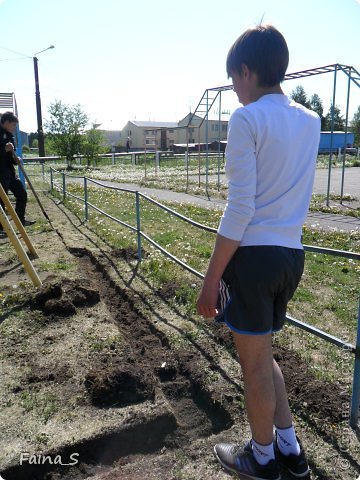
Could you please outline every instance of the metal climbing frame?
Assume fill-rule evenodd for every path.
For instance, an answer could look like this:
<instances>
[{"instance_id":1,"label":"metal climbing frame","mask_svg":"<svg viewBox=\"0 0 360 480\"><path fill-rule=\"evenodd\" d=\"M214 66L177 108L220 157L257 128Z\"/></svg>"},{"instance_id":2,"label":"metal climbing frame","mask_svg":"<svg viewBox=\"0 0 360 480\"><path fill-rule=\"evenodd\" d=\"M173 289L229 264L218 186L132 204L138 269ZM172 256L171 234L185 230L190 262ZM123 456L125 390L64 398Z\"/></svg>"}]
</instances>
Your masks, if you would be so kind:
<instances>
[{"instance_id":1,"label":"metal climbing frame","mask_svg":"<svg viewBox=\"0 0 360 480\"><path fill-rule=\"evenodd\" d=\"M337 71L345 73L348 77L345 127L344 150L342 168L341 197L341 203L343 198L344 184L345 156L347 140L350 91L350 87L352 82L358 87L360 87L360 74L354 67L340 64L329 65L287 74L284 80L290 80L333 72L334 74L333 93L331 113L331 131L327 194L327 205L329 205L330 188L331 180L332 153L334 126L334 109L336 97ZM360 400L360 297L359 304L357 326L357 337L355 346L339 341L330 335L323 332L310 325L305 324L288 316L288 321L295 326L306 330L313 334L342 348L346 351L353 353L355 357L350 418L350 425L354 428L356 428L359 416ZM207 148L206 151L206 192L208 196L208 129L207 125L209 112L218 96L221 106L221 92L234 89L231 85L206 89L197 107L189 119L187 128L192 127L192 122L194 118L198 121L196 125L199 129L203 122L206 121L206 127L205 131ZM305 246L305 250L312 251L321 251L313 247ZM353 254L349 252L340 252L345 255L352 255L357 258L358 254ZM219 123L221 120L221 108L219 108ZM204 114L200 122L198 114Z\"/></svg>"},{"instance_id":2,"label":"metal climbing frame","mask_svg":"<svg viewBox=\"0 0 360 480\"><path fill-rule=\"evenodd\" d=\"M15 95L14 93L0 93L0 111L12 111L18 117L17 105ZM16 144L16 153L19 158L22 158L22 146L21 135L19 125L18 123L15 134ZM26 187L25 180L24 176L20 169L18 171L19 177L25 188Z\"/></svg>"},{"instance_id":3,"label":"metal climbing frame","mask_svg":"<svg viewBox=\"0 0 360 480\"><path fill-rule=\"evenodd\" d=\"M18 117L17 105L15 95L14 93L0 93L0 110L11 111ZM17 156L22 157L22 145L19 124L18 124L15 135L16 141L16 152Z\"/></svg>"},{"instance_id":4,"label":"metal climbing frame","mask_svg":"<svg viewBox=\"0 0 360 480\"><path fill-rule=\"evenodd\" d=\"M344 149L342 167L342 174L340 204L343 200L344 188L345 156L347 143L350 88L352 82L358 87L360 87L360 74L353 66L338 64L328 65L286 74L284 79L285 81L334 72L333 93L331 111L331 125L330 148L328 174L327 193L327 206L329 206L331 179L331 172L333 152L334 114L334 110L336 98L337 72L343 72L348 78L345 126ZM196 123L196 127L200 128L204 121L206 121L205 130L206 156L206 194L208 195L208 124L208 119L209 113L217 98L219 97L219 102L221 106L221 92L233 89L232 85L228 85L206 89L195 110L189 118L187 128L194 127L193 123L194 119L198 120L199 116L203 115L201 121ZM219 125L221 124L221 108L219 108ZM219 146L220 144L221 134L219 126Z\"/></svg>"}]
</instances>

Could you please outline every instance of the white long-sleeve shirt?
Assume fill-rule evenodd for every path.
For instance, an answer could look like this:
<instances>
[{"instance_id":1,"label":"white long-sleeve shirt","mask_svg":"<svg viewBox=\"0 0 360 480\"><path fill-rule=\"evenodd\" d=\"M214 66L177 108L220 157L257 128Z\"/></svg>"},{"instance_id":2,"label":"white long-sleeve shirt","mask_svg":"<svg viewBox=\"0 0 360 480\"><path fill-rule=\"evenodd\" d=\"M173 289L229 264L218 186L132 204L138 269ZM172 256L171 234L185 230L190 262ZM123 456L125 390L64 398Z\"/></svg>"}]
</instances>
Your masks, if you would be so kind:
<instances>
[{"instance_id":1,"label":"white long-sleeve shirt","mask_svg":"<svg viewBox=\"0 0 360 480\"><path fill-rule=\"evenodd\" d=\"M320 134L320 118L316 113L291 100L287 96L280 94L269 94L263 96L255 102L235 110L230 119L226 152L226 173L228 181L228 200L217 232L227 238L240 241L240 246L259 245L275 245L293 248L303 248L301 242L302 227L306 216L312 192Z\"/></svg>"}]
</instances>

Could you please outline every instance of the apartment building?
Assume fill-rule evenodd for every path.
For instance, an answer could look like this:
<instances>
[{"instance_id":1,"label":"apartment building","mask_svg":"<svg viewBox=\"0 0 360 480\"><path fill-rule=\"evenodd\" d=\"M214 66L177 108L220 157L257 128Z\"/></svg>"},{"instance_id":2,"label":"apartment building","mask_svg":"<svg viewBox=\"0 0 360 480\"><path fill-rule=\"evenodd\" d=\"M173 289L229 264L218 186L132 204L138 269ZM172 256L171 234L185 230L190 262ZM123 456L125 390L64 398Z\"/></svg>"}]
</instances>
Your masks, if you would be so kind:
<instances>
[{"instance_id":1,"label":"apartment building","mask_svg":"<svg viewBox=\"0 0 360 480\"><path fill-rule=\"evenodd\" d=\"M135 121L128 121L121 131L121 144L125 146L128 138L130 141L131 150L141 150L145 149L154 150L160 150L164 151L172 148L173 144L200 143L206 143L206 120L201 124L204 119L196 115L192 118L190 127L186 128L192 115L191 112L178 122ZM207 124L208 132L208 143L220 140L226 140L227 134L228 121L208 120Z\"/></svg>"},{"instance_id":2,"label":"apartment building","mask_svg":"<svg viewBox=\"0 0 360 480\"><path fill-rule=\"evenodd\" d=\"M178 122L138 121L134 120L132 121L128 121L121 131L121 144L125 146L128 138L130 141L130 146L132 150L156 149L165 150L169 149L176 142L177 136L176 130L178 126Z\"/></svg>"}]
</instances>

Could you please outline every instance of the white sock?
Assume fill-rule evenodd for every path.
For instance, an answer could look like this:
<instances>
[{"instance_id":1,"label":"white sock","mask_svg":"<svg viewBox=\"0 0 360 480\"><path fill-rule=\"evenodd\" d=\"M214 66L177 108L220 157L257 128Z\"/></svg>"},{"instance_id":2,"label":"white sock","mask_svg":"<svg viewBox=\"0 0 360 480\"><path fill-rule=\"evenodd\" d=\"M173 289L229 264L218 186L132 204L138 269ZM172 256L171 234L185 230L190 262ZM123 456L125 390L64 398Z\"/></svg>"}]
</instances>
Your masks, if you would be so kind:
<instances>
[{"instance_id":1,"label":"white sock","mask_svg":"<svg viewBox=\"0 0 360 480\"><path fill-rule=\"evenodd\" d=\"M271 461L269 460L275 459L274 448L273 442L272 442L268 445L264 445L257 443L253 438L251 441L253 452L254 457L258 464L262 465L266 465Z\"/></svg>"},{"instance_id":2,"label":"white sock","mask_svg":"<svg viewBox=\"0 0 360 480\"><path fill-rule=\"evenodd\" d=\"M281 453L284 455L291 455L289 454L300 455L300 446L297 440L295 430L293 424L291 427L283 429L276 427L277 435L277 444Z\"/></svg>"}]
</instances>

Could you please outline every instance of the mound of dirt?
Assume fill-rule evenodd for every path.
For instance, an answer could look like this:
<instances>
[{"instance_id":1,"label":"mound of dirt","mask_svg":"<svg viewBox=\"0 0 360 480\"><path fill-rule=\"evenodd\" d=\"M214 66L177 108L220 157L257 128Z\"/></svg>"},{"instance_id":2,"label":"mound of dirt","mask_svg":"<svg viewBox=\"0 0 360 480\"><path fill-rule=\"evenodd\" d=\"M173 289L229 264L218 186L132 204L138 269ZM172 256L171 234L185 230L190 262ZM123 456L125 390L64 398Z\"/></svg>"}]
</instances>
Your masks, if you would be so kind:
<instances>
[{"instance_id":1,"label":"mound of dirt","mask_svg":"<svg viewBox=\"0 0 360 480\"><path fill-rule=\"evenodd\" d=\"M42 247L41 277L46 264L65 259L69 268L61 274L66 278L53 277L42 278L44 285L30 301L29 296L21 295L24 272L12 264L3 270L7 285L1 291L9 297L0 316L2 322L0 368L6 375L2 383L0 402L2 410L1 436L2 476L7 479L26 480L116 480L172 480L189 479L226 480L229 476L220 469L212 454L212 446L219 441L239 441L249 435L244 409L243 386L230 331L216 324L206 328L189 314L185 315L173 300L181 287L175 280L159 290L151 286L135 263L136 249L108 250L78 219L60 211L61 206L53 204L53 215L59 218L57 232L44 232L36 238ZM314 480L353 480L359 474L358 447L346 426L341 431L342 407L349 399L344 399L340 385L316 378L306 362L292 350L283 348L275 343L274 351L286 379L291 405L296 414L297 429L308 452ZM79 464L71 468L66 465L19 463L18 451L44 452L54 458L59 455L66 461L74 452L78 452ZM344 463L349 466L346 474L339 470ZM283 480L290 480L290 476L282 471Z\"/></svg>"},{"instance_id":2,"label":"mound of dirt","mask_svg":"<svg viewBox=\"0 0 360 480\"><path fill-rule=\"evenodd\" d=\"M142 402L146 400L150 400L154 399L155 393L155 384L154 380L148 373L140 371L136 366L127 363L120 366L105 368L89 372L86 376L85 381L85 386L94 405L103 407L110 406L125 406Z\"/></svg>"},{"instance_id":3,"label":"mound of dirt","mask_svg":"<svg viewBox=\"0 0 360 480\"><path fill-rule=\"evenodd\" d=\"M50 282L45 281L39 292L35 295L34 299L31 303L32 309L39 309L48 315L53 314L62 317L74 315L76 312L76 307L86 307L95 305L100 300L100 296L98 292L89 286L84 284L84 280L77 281L65 278L54 280L51 278Z\"/></svg>"},{"instance_id":4,"label":"mound of dirt","mask_svg":"<svg viewBox=\"0 0 360 480\"><path fill-rule=\"evenodd\" d=\"M130 246L126 248L122 248L114 249L112 252L112 256L116 258L121 258L127 260L133 260L138 258L138 251L135 247L131 246ZM142 248L141 255L142 253L142 258L146 257L148 254Z\"/></svg>"}]
</instances>

